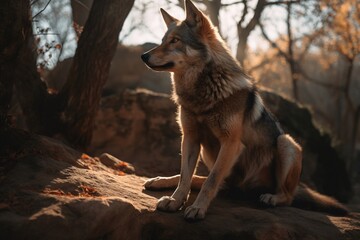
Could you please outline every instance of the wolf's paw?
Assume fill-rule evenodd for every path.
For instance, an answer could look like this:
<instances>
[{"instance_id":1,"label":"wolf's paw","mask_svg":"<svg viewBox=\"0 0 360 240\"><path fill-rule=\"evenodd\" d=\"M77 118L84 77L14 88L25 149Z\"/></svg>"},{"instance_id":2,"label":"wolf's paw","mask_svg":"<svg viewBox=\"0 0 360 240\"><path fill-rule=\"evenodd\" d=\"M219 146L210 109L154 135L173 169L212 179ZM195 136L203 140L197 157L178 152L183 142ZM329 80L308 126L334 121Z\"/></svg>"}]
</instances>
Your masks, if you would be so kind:
<instances>
[{"instance_id":1,"label":"wolf's paw","mask_svg":"<svg viewBox=\"0 0 360 240\"><path fill-rule=\"evenodd\" d=\"M272 194L263 194L261 195L260 196L260 201L268 205L276 206L278 201L277 200L277 196Z\"/></svg>"},{"instance_id":2,"label":"wolf's paw","mask_svg":"<svg viewBox=\"0 0 360 240\"><path fill-rule=\"evenodd\" d=\"M176 176L172 176L174 177L157 177L149 179L144 183L145 188L148 190L160 190L174 188L178 185L178 179L180 179Z\"/></svg>"},{"instance_id":3,"label":"wolf's paw","mask_svg":"<svg viewBox=\"0 0 360 240\"><path fill-rule=\"evenodd\" d=\"M183 202L177 200L169 196L164 196L158 200L157 207L158 210L170 212L174 212L178 210L179 210L183 203Z\"/></svg>"},{"instance_id":4,"label":"wolf's paw","mask_svg":"<svg viewBox=\"0 0 360 240\"><path fill-rule=\"evenodd\" d=\"M207 209L195 206L192 205L192 206L187 207L184 214L185 219L188 220L192 221L193 220L201 220L205 218L205 214Z\"/></svg>"},{"instance_id":5,"label":"wolf's paw","mask_svg":"<svg viewBox=\"0 0 360 240\"><path fill-rule=\"evenodd\" d=\"M161 179L161 177L157 177L149 179L144 183L144 187L149 190L153 190L160 189L161 187L159 183L160 183Z\"/></svg>"}]
</instances>

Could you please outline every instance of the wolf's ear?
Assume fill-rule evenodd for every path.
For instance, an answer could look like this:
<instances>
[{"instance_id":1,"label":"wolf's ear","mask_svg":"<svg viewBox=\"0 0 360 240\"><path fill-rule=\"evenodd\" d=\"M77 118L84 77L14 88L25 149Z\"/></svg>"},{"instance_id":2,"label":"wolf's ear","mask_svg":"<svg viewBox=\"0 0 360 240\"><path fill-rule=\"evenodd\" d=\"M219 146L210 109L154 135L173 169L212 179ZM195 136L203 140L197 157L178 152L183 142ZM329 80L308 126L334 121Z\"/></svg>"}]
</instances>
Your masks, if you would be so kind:
<instances>
[{"instance_id":1,"label":"wolf's ear","mask_svg":"<svg viewBox=\"0 0 360 240\"><path fill-rule=\"evenodd\" d=\"M186 18L185 22L186 22L188 26L192 28L195 27L200 27L204 25L204 23L207 23L208 21L208 20L198 8L189 0L185 0Z\"/></svg>"},{"instance_id":2,"label":"wolf's ear","mask_svg":"<svg viewBox=\"0 0 360 240\"><path fill-rule=\"evenodd\" d=\"M161 7L160 9L161 13L165 22L168 28L170 24L174 22L178 22L179 20L173 17L163 9Z\"/></svg>"}]
</instances>

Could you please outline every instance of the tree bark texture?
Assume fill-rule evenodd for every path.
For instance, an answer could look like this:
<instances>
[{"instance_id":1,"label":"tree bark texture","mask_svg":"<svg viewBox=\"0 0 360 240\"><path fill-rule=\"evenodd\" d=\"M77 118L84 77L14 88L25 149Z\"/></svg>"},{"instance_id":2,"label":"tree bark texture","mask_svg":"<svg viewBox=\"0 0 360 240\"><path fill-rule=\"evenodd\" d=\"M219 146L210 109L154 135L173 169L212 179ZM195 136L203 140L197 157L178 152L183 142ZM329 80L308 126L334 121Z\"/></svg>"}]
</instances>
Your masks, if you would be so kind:
<instances>
[{"instance_id":1,"label":"tree bark texture","mask_svg":"<svg viewBox=\"0 0 360 240\"><path fill-rule=\"evenodd\" d=\"M93 1L94 0L84 0L78 1L72 0L71 3L73 19L74 22L82 26L84 26L88 17Z\"/></svg>"},{"instance_id":2,"label":"tree bark texture","mask_svg":"<svg viewBox=\"0 0 360 240\"><path fill-rule=\"evenodd\" d=\"M32 31L30 11L30 4L28 0L13 1L9 0L1 4L0 11L0 41L1 54L0 63L0 115L2 115L2 121L4 121L4 117L7 113L12 95L13 85L15 85L24 95L19 96L19 100L22 105L24 104L23 110L26 115L29 115L28 119L31 126L34 119L34 112L31 106L36 99L38 92L42 90L46 93L46 89L32 88L34 83L42 84L36 70L35 64L31 65L35 60L28 45L29 39L32 35ZM24 92L21 91L23 88L27 88ZM43 98L41 102L45 102Z\"/></svg>"},{"instance_id":3,"label":"tree bark texture","mask_svg":"<svg viewBox=\"0 0 360 240\"><path fill-rule=\"evenodd\" d=\"M84 148L90 144L95 116L99 107L102 89L108 77L111 62L118 44L118 37L124 22L135 0L95 0L93 4L87 21L78 43L78 47L75 54L73 64L70 70L68 78L60 95L63 100L64 105L63 119L65 123L66 138L75 146L80 148Z\"/></svg>"},{"instance_id":4,"label":"tree bark texture","mask_svg":"<svg viewBox=\"0 0 360 240\"><path fill-rule=\"evenodd\" d=\"M26 1L13 1L9 0L4 2L0 6L0 36L9 36L7 37L0 37L0 106L0 129L7 125L7 114L10 106L10 102L12 97L12 92L14 79L12 73L11 69L16 63L16 59L18 55L18 49L21 44L22 34L22 24L29 16L22 16L21 13L22 13L21 9L26 8L29 3ZM18 9L18 15L14 14L16 9ZM11 41L17 39L19 41Z\"/></svg>"},{"instance_id":5,"label":"tree bark texture","mask_svg":"<svg viewBox=\"0 0 360 240\"><path fill-rule=\"evenodd\" d=\"M28 14L29 17L27 22L24 22L22 30L24 39L20 48L18 57L12 73L15 77L14 83L16 91L16 96L20 104L27 123L28 129L34 132L50 136L51 135L61 131L58 110L56 102L56 95L48 94L46 83L42 81L36 67L36 47L34 43L30 12L30 5L28 9L24 9L24 14Z\"/></svg>"}]
</instances>

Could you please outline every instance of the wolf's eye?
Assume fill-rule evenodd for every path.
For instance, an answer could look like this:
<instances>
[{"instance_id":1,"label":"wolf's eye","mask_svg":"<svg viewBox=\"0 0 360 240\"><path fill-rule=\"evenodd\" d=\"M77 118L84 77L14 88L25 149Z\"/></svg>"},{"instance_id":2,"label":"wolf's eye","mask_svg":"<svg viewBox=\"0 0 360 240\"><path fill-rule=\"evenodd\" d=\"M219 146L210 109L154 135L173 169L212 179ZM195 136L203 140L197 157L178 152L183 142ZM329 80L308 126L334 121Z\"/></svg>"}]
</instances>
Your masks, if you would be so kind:
<instances>
[{"instance_id":1,"label":"wolf's eye","mask_svg":"<svg viewBox=\"0 0 360 240\"><path fill-rule=\"evenodd\" d=\"M179 39L175 37L171 39L170 43L172 44L178 42L179 40Z\"/></svg>"}]
</instances>

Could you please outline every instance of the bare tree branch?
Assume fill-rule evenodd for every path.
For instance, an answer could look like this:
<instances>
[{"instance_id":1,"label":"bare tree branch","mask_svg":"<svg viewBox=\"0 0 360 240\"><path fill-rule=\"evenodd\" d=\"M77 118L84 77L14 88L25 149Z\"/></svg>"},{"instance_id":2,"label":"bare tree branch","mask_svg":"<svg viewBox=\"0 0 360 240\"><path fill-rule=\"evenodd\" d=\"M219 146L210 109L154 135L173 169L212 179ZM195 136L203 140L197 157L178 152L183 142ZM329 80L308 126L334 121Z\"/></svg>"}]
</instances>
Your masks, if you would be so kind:
<instances>
[{"instance_id":1,"label":"bare tree branch","mask_svg":"<svg viewBox=\"0 0 360 240\"><path fill-rule=\"evenodd\" d=\"M247 41L251 32L256 26L259 22L262 13L266 5L266 0L258 0L258 1L254 10L254 14L246 26L241 25L243 22L247 13L247 6L248 5L244 4L244 13L246 12L238 23L237 25L238 33L238 38L239 38L236 57L243 64L246 54Z\"/></svg>"},{"instance_id":2,"label":"bare tree branch","mask_svg":"<svg viewBox=\"0 0 360 240\"><path fill-rule=\"evenodd\" d=\"M266 5L273 5L286 4L290 4L299 3L302 1L300 0L294 0L290 1L281 1L267 2Z\"/></svg>"},{"instance_id":3,"label":"bare tree branch","mask_svg":"<svg viewBox=\"0 0 360 240\"><path fill-rule=\"evenodd\" d=\"M32 19L36 18L38 16L46 9L49 4L50 4L51 0L49 0L42 10L41 10L36 14L32 17Z\"/></svg>"},{"instance_id":4,"label":"bare tree branch","mask_svg":"<svg viewBox=\"0 0 360 240\"><path fill-rule=\"evenodd\" d=\"M288 43L288 59L291 63L292 62L294 61L293 44L293 37L292 33L291 16L292 13L291 4L288 3L287 6L287 12L288 12L286 20L287 31Z\"/></svg>"},{"instance_id":5,"label":"bare tree branch","mask_svg":"<svg viewBox=\"0 0 360 240\"><path fill-rule=\"evenodd\" d=\"M59 33L37 33L32 35L35 35L33 36L44 35L55 35L59 36Z\"/></svg>"},{"instance_id":6,"label":"bare tree branch","mask_svg":"<svg viewBox=\"0 0 360 240\"><path fill-rule=\"evenodd\" d=\"M263 26L260 22L258 25L259 25L261 31L264 38L269 42L271 46L277 50L281 56L283 56L287 61L289 58L288 54L283 51L278 45L277 43L270 39L270 38L265 31Z\"/></svg>"},{"instance_id":7,"label":"bare tree branch","mask_svg":"<svg viewBox=\"0 0 360 240\"><path fill-rule=\"evenodd\" d=\"M307 41L306 45L303 50L299 56L299 61L302 61L310 48L311 47L313 42L319 35L323 33L323 29L320 29L316 31L311 34L306 36L306 35L303 37L307 37L308 41ZM315 26L314 28L316 28Z\"/></svg>"},{"instance_id":8,"label":"bare tree branch","mask_svg":"<svg viewBox=\"0 0 360 240\"><path fill-rule=\"evenodd\" d=\"M32 0L34 1L30 1L30 6L31 6L40 0Z\"/></svg>"},{"instance_id":9,"label":"bare tree branch","mask_svg":"<svg viewBox=\"0 0 360 240\"><path fill-rule=\"evenodd\" d=\"M245 18L248 13L248 8L247 1L243 1L244 5L243 12L242 16L238 24L238 28L240 26L242 26L243 21L244 23Z\"/></svg>"},{"instance_id":10,"label":"bare tree branch","mask_svg":"<svg viewBox=\"0 0 360 240\"><path fill-rule=\"evenodd\" d=\"M236 5L241 3L246 4L247 4L247 0L243 0L241 1L236 1L231 3L221 4L222 7L224 7Z\"/></svg>"}]
</instances>

